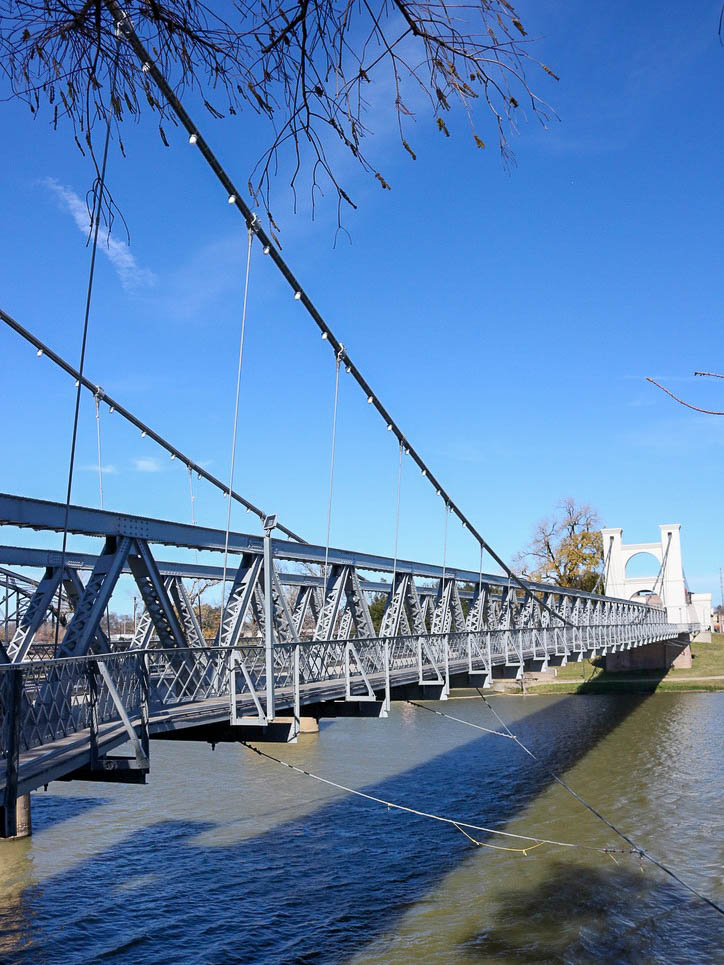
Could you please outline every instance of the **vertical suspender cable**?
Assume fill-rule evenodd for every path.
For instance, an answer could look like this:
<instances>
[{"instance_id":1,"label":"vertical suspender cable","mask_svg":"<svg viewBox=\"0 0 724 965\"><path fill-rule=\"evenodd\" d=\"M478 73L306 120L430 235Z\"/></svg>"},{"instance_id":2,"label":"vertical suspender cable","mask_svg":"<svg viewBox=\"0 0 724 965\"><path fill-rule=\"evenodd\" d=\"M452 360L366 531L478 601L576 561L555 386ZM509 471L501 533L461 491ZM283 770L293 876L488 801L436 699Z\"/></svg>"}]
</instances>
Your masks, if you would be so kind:
<instances>
[{"instance_id":1,"label":"vertical suspender cable","mask_svg":"<svg viewBox=\"0 0 724 965\"><path fill-rule=\"evenodd\" d=\"M80 402L87 344L88 331L102 202L105 189L105 179L109 149L112 120L114 116L112 102L114 97L120 49L120 33L116 30L116 50L110 87L111 101L108 108L106 129L100 174L94 186L93 205L91 220L93 238L82 335L79 368L79 378L77 382L72 434L69 460L65 507L60 569L61 575L59 586L59 615L62 602L62 576L66 561L69 512L71 500L78 427ZM55 646L57 651L60 619L57 620L55 635Z\"/></svg>"},{"instance_id":2,"label":"vertical suspender cable","mask_svg":"<svg viewBox=\"0 0 724 965\"><path fill-rule=\"evenodd\" d=\"M195 506L196 496L194 492L193 479L193 471L191 466L187 466L189 481L189 488L191 511L191 521L193 526L196 526ZM200 590L197 597L197 613L199 624L203 634L203 626L201 596ZM195 560L198 565L199 559L198 547L195 551ZM194 580L194 586L199 588L201 581Z\"/></svg>"},{"instance_id":3,"label":"vertical suspender cable","mask_svg":"<svg viewBox=\"0 0 724 965\"><path fill-rule=\"evenodd\" d=\"M99 485L99 499L101 511L104 509L103 478L101 437L100 407L101 389L94 395L96 414L97 446ZM109 644L110 646L111 631L110 612L108 604L106 607L106 628Z\"/></svg>"},{"instance_id":4,"label":"vertical suspender cable","mask_svg":"<svg viewBox=\"0 0 724 965\"><path fill-rule=\"evenodd\" d=\"M192 525L196 526L195 509L195 496L193 486L193 471L190 466L187 467L189 479L189 486L191 510L191 517Z\"/></svg>"},{"instance_id":5,"label":"vertical suspender cable","mask_svg":"<svg viewBox=\"0 0 724 965\"><path fill-rule=\"evenodd\" d=\"M441 610L441 615L446 615L446 606L445 602L446 586L446 571L447 549L448 532L449 506L446 500L445 506L444 542L443 549L443 562L441 586L440 600ZM444 624L441 631L445 633L445 625L448 621L445 619Z\"/></svg>"},{"instance_id":6,"label":"vertical suspender cable","mask_svg":"<svg viewBox=\"0 0 724 965\"><path fill-rule=\"evenodd\" d=\"M100 398L97 393L94 398L95 399L96 417L97 439L98 470L99 478L99 488L100 508L104 509L103 480L102 455L101 442L100 407Z\"/></svg>"},{"instance_id":7,"label":"vertical suspender cable","mask_svg":"<svg viewBox=\"0 0 724 965\"><path fill-rule=\"evenodd\" d=\"M403 465L404 444L400 441L399 450L399 456L397 484L395 524L394 555L392 581L392 591L394 594L398 557L399 526L400 518L401 488L402 465Z\"/></svg>"},{"instance_id":8,"label":"vertical suspender cable","mask_svg":"<svg viewBox=\"0 0 724 965\"><path fill-rule=\"evenodd\" d=\"M336 442L337 420L339 389L339 381L342 352L336 354L335 389L334 396L333 419L330 464L327 522L326 536L323 591L326 599L326 588L328 576L328 560L331 530L331 522Z\"/></svg>"},{"instance_id":9,"label":"vertical suspender cable","mask_svg":"<svg viewBox=\"0 0 724 965\"><path fill-rule=\"evenodd\" d=\"M479 603L479 607L484 606L481 600L482 594L482 583L483 561L483 556L484 548L482 542L480 544L479 573L478 598ZM484 618L484 612L482 615Z\"/></svg>"},{"instance_id":10,"label":"vertical suspender cable","mask_svg":"<svg viewBox=\"0 0 724 965\"><path fill-rule=\"evenodd\" d=\"M241 376L242 372L248 297L248 293L253 232L250 226L248 232L248 243L240 339L235 400L234 419L232 436L229 483L227 495L227 513L225 535L222 588L220 634L219 641L221 643L221 636L226 606L226 586L231 509L231 492L233 486L240 394Z\"/></svg>"},{"instance_id":11,"label":"vertical suspender cable","mask_svg":"<svg viewBox=\"0 0 724 965\"><path fill-rule=\"evenodd\" d=\"M226 191L229 202L234 204L249 225L254 224L254 230L265 253L269 255L293 291L295 299L303 305L325 338L345 362L346 368L399 440L405 443L411 457L431 484L441 492L449 508L468 528L477 539L483 541L481 534L457 505L451 500L419 454L405 439L404 435L344 349L282 257L270 238L259 224L254 223L255 216L201 134L168 82L154 62L133 28L132 22L119 5L117 0L102 0L119 24L119 29L171 107L175 115L189 134L189 143L196 146ZM510 579L526 590L524 583L495 551L486 543L489 554L501 567ZM556 618L569 625L569 621L550 610Z\"/></svg>"}]
</instances>

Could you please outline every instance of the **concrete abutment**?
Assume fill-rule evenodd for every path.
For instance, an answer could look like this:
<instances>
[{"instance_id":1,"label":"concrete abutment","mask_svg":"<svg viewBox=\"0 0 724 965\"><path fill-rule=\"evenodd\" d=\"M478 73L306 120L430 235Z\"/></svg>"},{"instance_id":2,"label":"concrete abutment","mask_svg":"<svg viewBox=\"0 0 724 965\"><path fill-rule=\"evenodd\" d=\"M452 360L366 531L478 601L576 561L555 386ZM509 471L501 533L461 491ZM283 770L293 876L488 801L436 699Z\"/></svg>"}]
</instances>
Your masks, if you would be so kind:
<instances>
[{"instance_id":1,"label":"concrete abutment","mask_svg":"<svg viewBox=\"0 0 724 965\"><path fill-rule=\"evenodd\" d=\"M667 670L671 668L680 669L689 669L692 665L692 655L689 641L679 639L653 643L643 646L608 654L605 658L605 672L621 673L637 670Z\"/></svg>"}]
</instances>

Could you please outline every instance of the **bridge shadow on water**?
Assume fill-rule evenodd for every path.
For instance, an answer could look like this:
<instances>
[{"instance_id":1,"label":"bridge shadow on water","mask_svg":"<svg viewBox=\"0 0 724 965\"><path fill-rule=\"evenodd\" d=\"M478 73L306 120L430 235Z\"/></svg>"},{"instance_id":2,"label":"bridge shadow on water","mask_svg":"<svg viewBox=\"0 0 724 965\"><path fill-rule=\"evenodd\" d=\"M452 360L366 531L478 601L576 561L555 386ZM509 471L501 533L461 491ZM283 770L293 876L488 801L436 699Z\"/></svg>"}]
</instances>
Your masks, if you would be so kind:
<instances>
[{"instance_id":1,"label":"bridge shadow on water","mask_svg":"<svg viewBox=\"0 0 724 965\"><path fill-rule=\"evenodd\" d=\"M534 886L508 890L496 896L497 912L487 915L485 925L462 941L459 946L467 961L537 963L629 963L633 965L644 962L713 964L721 960L724 932L721 921L708 907L673 883L654 874L622 867L581 868L576 864L551 861L546 879Z\"/></svg>"},{"instance_id":2,"label":"bridge shadow on water","mask_svg":"<svg viewBox=\"0 0 724 965\"><path fill-rule=\"evenodd\" d=\"M79 965L94 962L193 965L248 963L261 965L330 965L346 961L395 922L473 853L471 843L448 826L378 807L351 796L323 803L315 811L290 819L257 836L224 846L201 845L196 836L217 826L210 822L161 821L132 832L118 844L27 890L0 917L6 963ZM487 734L366 788L373 795L465 820L503 826L550 784L549 766L561 774L613 730L646 698L634 697L597 697L582 701L569 698L551 702L516 723L516 731L546 762L542 766L515 750L510 742ZM593 913L605 918L609 896L634 904L645 883L634 875L612 865L581 881L580 873L561 864L536 893L515 895L490 929L469 936L464 944L472 958L529 961L634 960L623 957L598 958L586 950L584 928L580 956L566 959L552 937L548 952L542 944L533 953L511 947L510 917L549 916L554 930L559 916L578 915L585 926ZM683 901L686 894L672 886L672 900Z\"/></svg>"},{"instance_id":3,"label":"bridge shadow on water","mask_svg":"<svg viewBox=\"0 0 724 965\"><path fill-rule=\"evenodd\" d=\"M57 824L70 820L107 803L107 799L99 797L89 797L75 796L69 797L51 794L34 794L32 800L32 820L34 834L43 831Z\"/></svg>"}]
</instances>

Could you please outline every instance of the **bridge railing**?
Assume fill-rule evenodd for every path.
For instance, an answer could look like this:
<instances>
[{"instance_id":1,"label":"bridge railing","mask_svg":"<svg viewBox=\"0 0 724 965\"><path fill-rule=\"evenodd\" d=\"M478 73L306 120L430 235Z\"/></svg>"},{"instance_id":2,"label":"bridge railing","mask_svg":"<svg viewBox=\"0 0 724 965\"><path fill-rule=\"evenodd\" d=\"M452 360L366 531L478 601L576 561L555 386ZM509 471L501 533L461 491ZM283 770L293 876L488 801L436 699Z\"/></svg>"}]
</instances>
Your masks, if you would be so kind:
<instances>
[{"instance_id":1,"label":"bridge railing","mask_svg":"<svg viewBox=\"0 0 724 965\"><path fill-rule=\"evenodd\" d=\"M4 757L57 741L80 731L97 732L102 725L123 719L124 712L128 717L139 717L144 704L146 691L143 662L138 655L125 653L99 656L29 661L25 663L0 666L0 746Z\"/></svg>"},{"instance_id":2,"label":"bridge railing","mask_svg":"<svg viewBox=\"0 0 724 965\"><path fill-rule=\"evenodd\" d=\"M83 730L96 734L105 724L142 720L156 709L220 698L258 702L267 689L265 649L260 639L242 640L237 647L129 651L84 657L40 660L0 666L0 748L5 758L65 738ZM274 691L298 702L301 688L344 681L346 696L352 700L389 686L396 674L416 678L420 683L449 682L450 673L465 671L490 675L495 664L521 665L526 661L630 647L673 638L696 628L687 624L652 623L644 624L599 624L581 627L502 628L468 632L281 643L273 646Z\"/></svg>"}]
</instances>

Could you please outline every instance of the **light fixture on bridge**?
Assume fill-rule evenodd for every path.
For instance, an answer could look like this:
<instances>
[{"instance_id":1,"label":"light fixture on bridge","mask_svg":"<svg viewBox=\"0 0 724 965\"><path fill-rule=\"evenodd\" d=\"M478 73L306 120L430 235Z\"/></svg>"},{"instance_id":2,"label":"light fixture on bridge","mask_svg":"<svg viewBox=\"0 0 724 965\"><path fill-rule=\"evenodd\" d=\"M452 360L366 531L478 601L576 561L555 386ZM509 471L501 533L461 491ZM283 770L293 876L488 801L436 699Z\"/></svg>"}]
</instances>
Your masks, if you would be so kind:
<instances>
[{"instance_id":1,"label":"light fixture on bridge","mask_svg":"<svg viewBox=\"0 0 724 965\"><path fill-rule=\"evenodd\" d=\"M175 454L173 453L171 453L170 458L172 460L176 459L175 458Z\"/></svg>"},{"instance_id":2,"label":"light fixture on bridge","mask_svg":"<svg viewBox=\"0 0 724 965\"><path fill-rule=\"evenodd\" d=\"M235 204L237 199L236 200L236 195L232 194L228 196L228 203L231 205Z\"/></svg>"},{"instance_id":3,"label":"light fixture on bridge","mask_svg":"<svg viewBox=\"0 0 724 965\"><path fill-rule=\"evenodd\" d=\"M296 291L294 296L295 300L301 300L302 295L301 291Z\"/></svg>"},{"instance_id":4,"label":"light fixture on bridge","mask_svg":"<svg viewBox=\"0 0 724 965\"><path fill-rule=\"evenodd\" d=\"M277 525L278 518L277 514L264 515L262 523L263 527L266 532L271 532Z\"/></svg>"},{"instance_id":5,"label":"light fixture on bridge","mask_svg":"<svg viewBox=\"0 0 724 965\"><path fill-rule=\"evenodd\" d=\"M322 331L322 336L321 336L323 340L327 340L328 338L328 334L325 330L323 333Z\"/></svg>"},{"instance_id":6,"label":"light fixture on bridge","mask_svg":"<svg viewBox=\"0 0 724 965\"><path fill-rule=\"evenodd\" d=\"M36 353L38 357L41 357L43 354L43 349L41 348L39 348Z\"/></svg>"},{"instance_id":7,"label":"light fixture on bridge","mask_svg":"<svg viewBox=\"0 0 724 965\"><path fill-rule=\"evenodd\" d=\"M392 424L388 424L387 427L387 431L392 431Z\"/></svg>"},{"instance_id":8,"label":"light fixture on bridge","mask_svg":"<svg viewBox=\"0 0 724 965\"><path fill-rule=\"evenodd\" d=\"M143 430L141 434L141 438L145 438L147 435L147 434L146 430Z\"/></svg>"},{"instance_id":9,"label":"light fixture on bridge","mask_svg":"<svg viewBox=\"0 0 724 965\"><path fill-rule=\"evenodd\" d=\"M109 414L111 414L115 411L114 406L109 406Z\"/></svg>"},{"instance_id":10,"label":"light fixture on bridge","mask_svg":"<svg viewBox=\"0 0 724 965\"><path fill-rule=\"evenodd\" d=\"M426 478L427 472L426 468L423 468L421 472L422 476Z\"/></svg>"},{"instance_id":11,"label":"light fixture on bridge","mask_svg":"<svg viewBox=\"0 0 724 965\"><path fill-rule=\"evenodd\" d=\"M190 145L194 145L196 144L198 139L197 134L194 133L189 136L189 143Z\"/></svg>"},{"instance_id":12,"label":"light fixture on bridge","mask_svg":"<svg viewBox=\"0 0 724 965\"><path fill-rule=\"evenodd\" d=\"M264 246L263 251L264 254L267 255L270 253L270 247L271 246L268 245Z\"/></svg>"},{"instance_id":13,"label":"light fixture on bridge","mask_svg":"<svg viewBox=\"0 0 724 965\"><path fill-rule=\"evenodd\" d=\"M80 386L80 381L76 379L74 384L76 388Z\"/></svg>"},{"instance_id":14,"label":"light fixture on bridge","mask_svg":"<svg viewBox=\"0 0 724 965\"><path fill-rule=\"evenodd\" d=\"M372 395L369 395L367 399L368 404L372 404L374 400Z\"/></svg>"}]
</instances>

